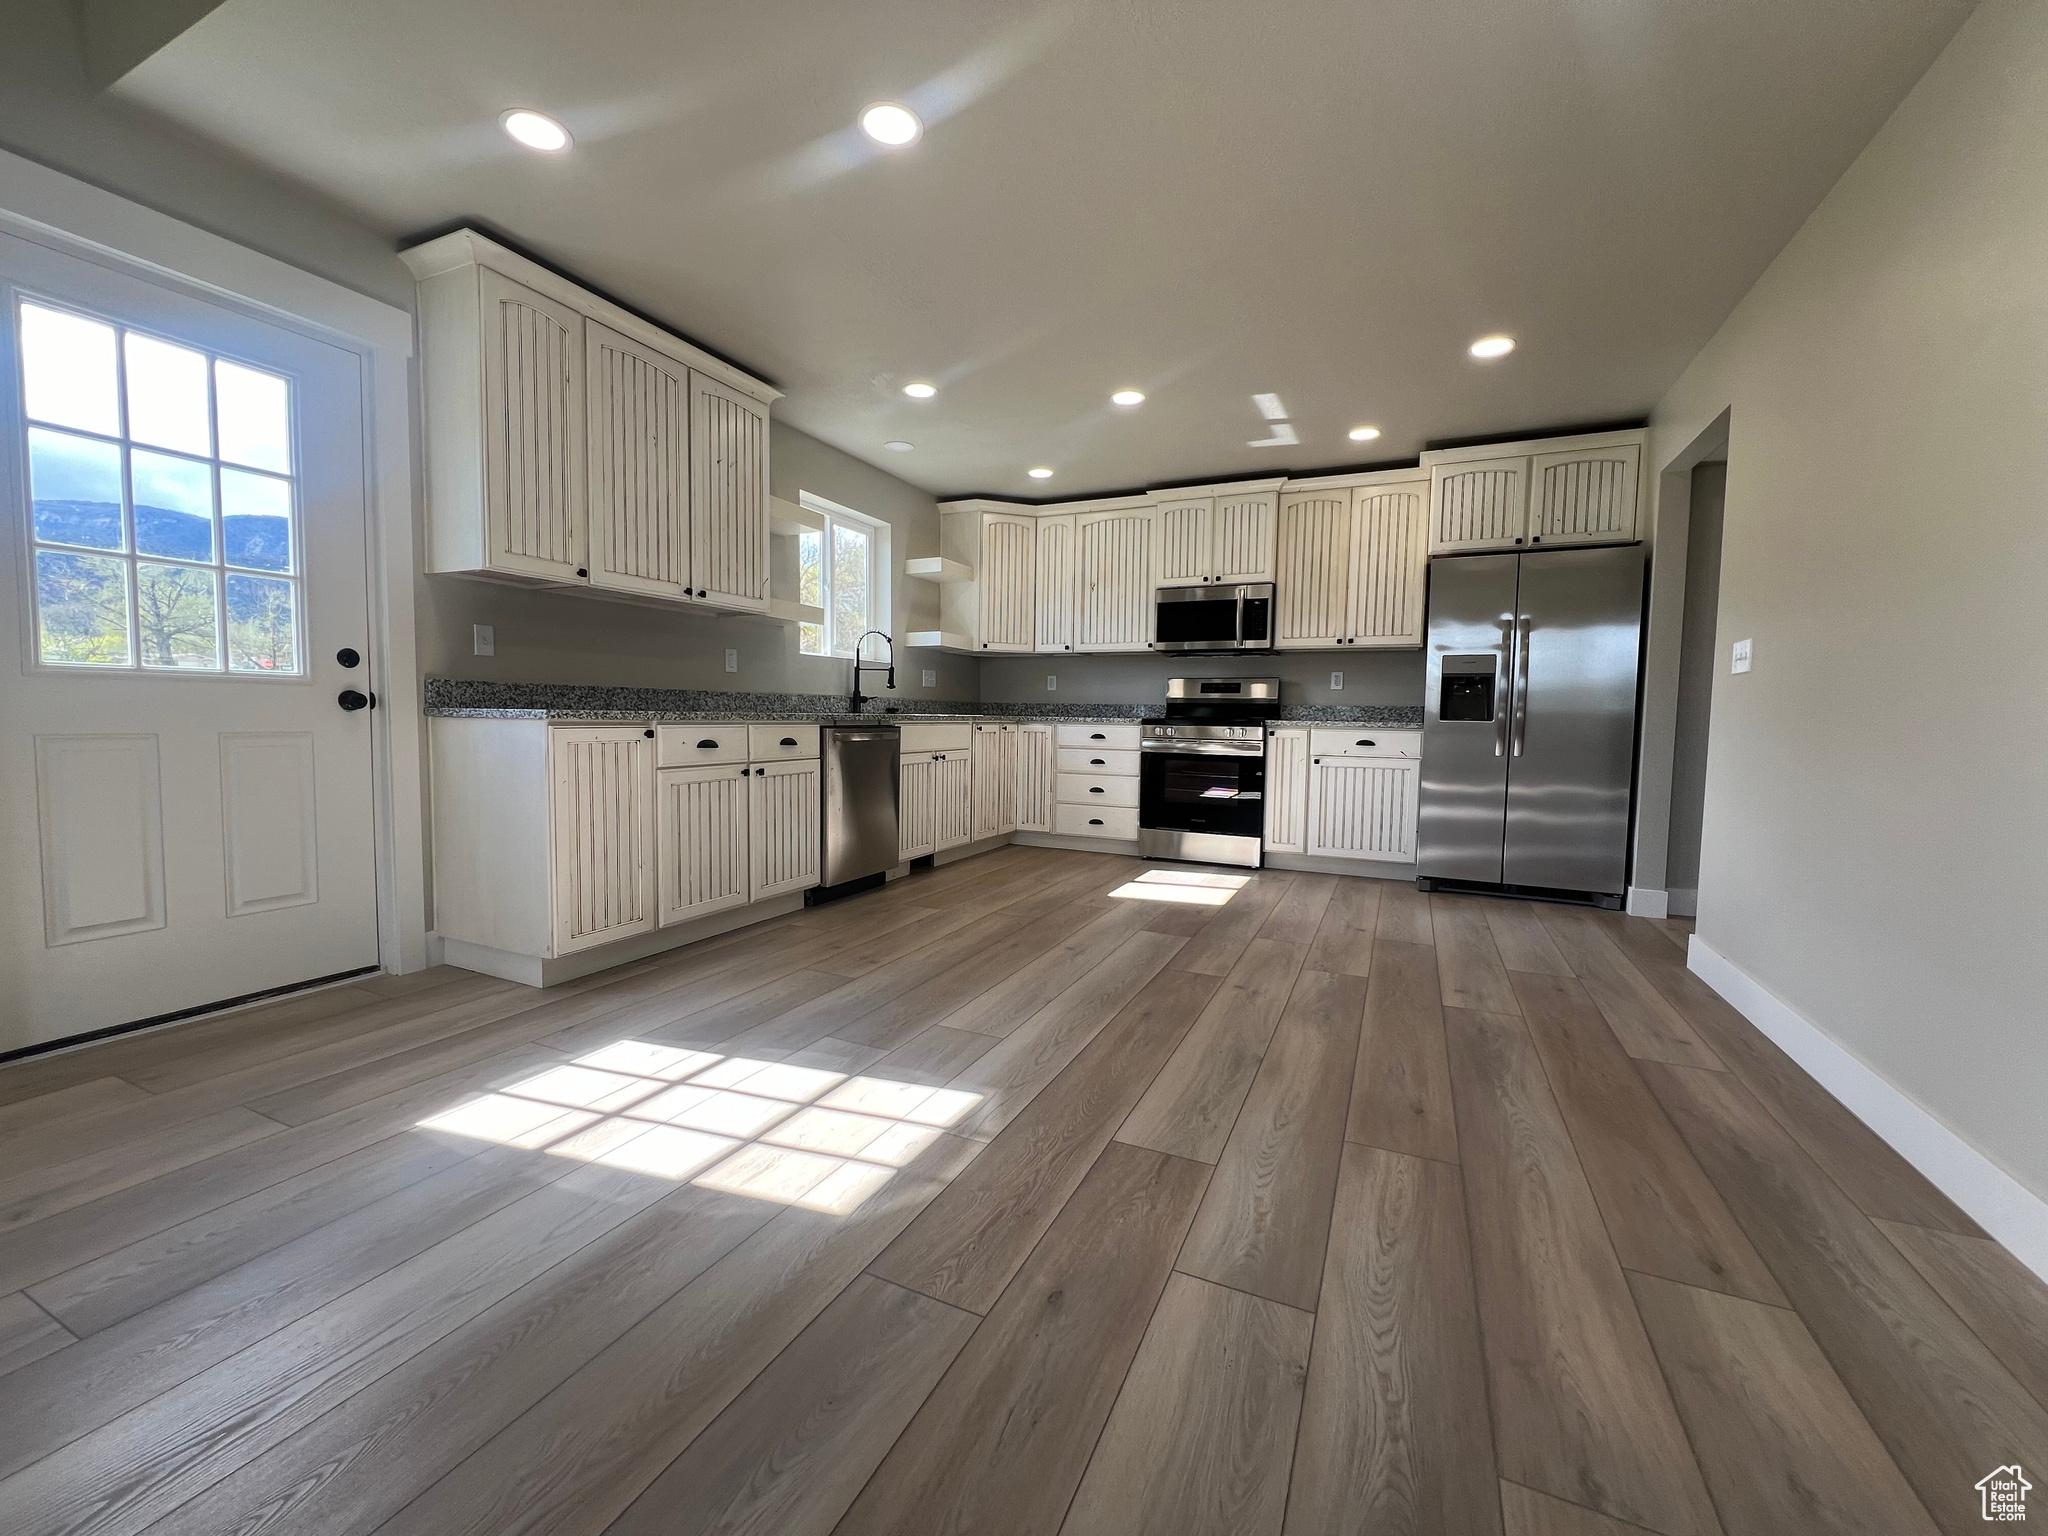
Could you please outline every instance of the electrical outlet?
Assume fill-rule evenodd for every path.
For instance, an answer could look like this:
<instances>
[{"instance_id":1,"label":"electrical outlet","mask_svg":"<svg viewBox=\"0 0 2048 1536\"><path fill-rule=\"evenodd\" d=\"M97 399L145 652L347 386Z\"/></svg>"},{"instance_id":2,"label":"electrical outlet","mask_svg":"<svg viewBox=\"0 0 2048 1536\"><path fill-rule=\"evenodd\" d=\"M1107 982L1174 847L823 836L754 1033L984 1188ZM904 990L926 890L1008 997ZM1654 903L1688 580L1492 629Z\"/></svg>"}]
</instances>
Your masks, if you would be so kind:
<instances>
[{"instance_id":1,"label":"electrical outlet","mask_svg":"<svg viewBox=\"0 0 2048 1536\"><path fill-rule=\"evenodd\" d=\"M1050 674L1046 676L1045 686L1047 691L1057 691L1058 679L1057 675Z\"/></svg>"},{"instance_id":2,"label":"electrical outlet","mask_svg":"<svg viewBox=\"0 0 2048 1536\"><path fill-rule=\"evenodd\" d=\"M1733 642L1731 657L1731 673L1736 674L1749 673L1752 665L1752 642L1749 638Z\"/></svg>"},{"instance_id":3,"label":"electrical outlet","mask_svg":"<svg viewBox=\"0 0 2048 1536\"><path fill-rule=\"evenodd\" d=\"M926 688L935 688L937 684L937 672L932 669L922 669L921 673L922 679L922 686Z\"/></svg>"},{"instance_id":4,"label":"electrical outlet","mask_svg":"<svg viewBox=\"0 0 2048 1536\"><path fill-rule=\"evenodd\" d=\"M1341 691L1344 686L1344 673L1340 671L1331 671L1329 687L1333 691Z\"/></svg>"},{"instance_id":5,"label":"electrical outlet","mask_svg":"<svg viewBox=\"0 0 2048 1536\"><path fill-rule=\"evenodd\" d=\"M476 623L473 627L473 654L479 656L490 656L495 655L494 626Z\"/></svg>"},{"instance_id":6,"label":"electrical outlet","mask_svg":"<svg viewBox=\"0 0 2048 1536\"><path fill-rule=\"evenodd\" d=\"M739 651L734 648L726 648L724 652L724 671L730 674L739 671Z\"/></svg>"}]
</instances>

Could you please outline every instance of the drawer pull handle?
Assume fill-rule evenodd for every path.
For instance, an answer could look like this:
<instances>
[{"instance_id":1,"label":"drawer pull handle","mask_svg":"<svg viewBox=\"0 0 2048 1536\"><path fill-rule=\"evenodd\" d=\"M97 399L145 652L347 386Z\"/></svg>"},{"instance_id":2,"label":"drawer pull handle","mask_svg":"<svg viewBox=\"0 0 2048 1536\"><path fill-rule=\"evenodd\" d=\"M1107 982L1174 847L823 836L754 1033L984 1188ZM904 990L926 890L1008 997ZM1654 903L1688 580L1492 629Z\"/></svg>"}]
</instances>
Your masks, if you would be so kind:
<instances>
[{"instance_id":1,"label":"drawer pull handle","mask_svg":"<svg viewBox=\"0 0 2048 1536\"><path fill-rule=\"evenodd\" d=\"M1089 793L1100 794L1106 793L1104 787L1098 786L1090 786Z\"/></svg>"},{"instance_id":2,"label":"drawer pull handle","mask_svg":"<svg viewBox=\"0 0 2048 1536\"><path fill-rule=\"evenodd\" d=\"M705 739L699 741L696 745L698 750L711 749L716 749L720 744L716 739Z\"/></svg>"},{"instance_id":3,"label":"drawer pull handle","mask_svg":"<svg viewBox=\"0 0 2048 1536\"><path fill-rule=\"evenodd\" d=\"M1361 739L1355 742L1355 745L1368 747L1377 745L1375 741L1370 739Z\"/></svg>"},{"instance_id":4,"label":"drawer pull handle","mask_svg":"<svg viewBox=\"0 0 2048 1536\"><path fill-rule=\"evenodd\" d=\"M1090 818L1089 823L1090 825L1099 826L1104 825L1104 822L1099 818Z\"/></svg>"},{"instance_id":5,"label":"drawer pull handle","mask_svg":"<svg viewBox=\"0 0 2048 1536\"><path fill-rule=\"evenodd\" d=\"M1103 733L1092 733L1090 739L1097 741L1106 741L1106 735Z\"/></svg>"},{"instance_id":6,"label":"drawer pull handle","mask_svg":"<svg viewBox=\"0 0 2048 1536\"><path fill-rule=\"evenodd\" d=\"M1091 759L1091 766L1106 766L1106 760L1097 758L1099 759Z\"/></svg>"},{"instance_id":7,"label":"drawer pull handle","mask_svg":"<svg viewBox=\"0 0 2048 1536\"><path fill-rule=\"evenodd\" d=\"M793 747L798 745L796 738L790 737L785 737L780 740L780 745L784 747Z\"/></svg>"}]
</instances>

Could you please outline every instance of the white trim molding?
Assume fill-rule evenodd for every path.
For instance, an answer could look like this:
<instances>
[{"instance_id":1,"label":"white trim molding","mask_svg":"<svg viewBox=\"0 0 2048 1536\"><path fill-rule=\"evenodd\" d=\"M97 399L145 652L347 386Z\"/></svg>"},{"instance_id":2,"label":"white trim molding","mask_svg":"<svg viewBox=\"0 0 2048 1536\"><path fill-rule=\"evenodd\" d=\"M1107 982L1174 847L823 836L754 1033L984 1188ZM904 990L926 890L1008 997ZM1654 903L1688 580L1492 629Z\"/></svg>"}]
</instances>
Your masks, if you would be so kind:
<instances>
[{"instance_id":1,"label":"white trim molding","mask_svg":"<svg viewBox=\"0 0 2048 1536\"><path fill-rule=\"evenodd\" d=\"M1670 915L1669 893L1665 890L1631 885L1627 890L1626 911L1631 916L1653 919L1663 919Z\"/></svg>"},{"instance_id":2,"label":"white trim molding","mask_svg":"<svg viewBox=\"0 0 2048 1536\"><path fill-rule=\"evenodd\" d=\"M1695 934L1688 945L1688 966L1872 1130L2033 1272L2048 1281L2048 1205L1937 1117Z\"/></svg>"}]
</instances>

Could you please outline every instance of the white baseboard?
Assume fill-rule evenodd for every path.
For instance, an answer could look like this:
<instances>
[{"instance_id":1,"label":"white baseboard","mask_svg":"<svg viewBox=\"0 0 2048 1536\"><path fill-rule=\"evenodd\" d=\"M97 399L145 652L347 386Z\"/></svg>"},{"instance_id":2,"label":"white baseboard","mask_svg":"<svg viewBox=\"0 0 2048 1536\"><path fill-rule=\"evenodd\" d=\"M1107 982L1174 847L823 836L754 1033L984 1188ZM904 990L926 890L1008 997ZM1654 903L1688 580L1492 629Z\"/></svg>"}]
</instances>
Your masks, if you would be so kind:
<instances>
[{"instance_id":1,"label":"white baseboard","mask_svg":"<svg viewBox=\"0 0 2048 1536\"><path fill-rule=\"evenodd\" d=\"M1671 914L1670 892L1659 889L1629 886L1626 899L1626 911L1629 915L1653 919L1663 919Z\"/></svg>"},{"instance_id":2,"label":"white baseboard","mask_svg":"<svg viewBox=\"0 0 2048 1536\"><path fill-rule=\"evenodd\" d=\"M1688 946L1688 967L1789 1055L1828 1091L2033 1272L2048 1281L2048 1205L1947 1125L1731 961L1694 935Z\"/></svg>"}]
</instances>

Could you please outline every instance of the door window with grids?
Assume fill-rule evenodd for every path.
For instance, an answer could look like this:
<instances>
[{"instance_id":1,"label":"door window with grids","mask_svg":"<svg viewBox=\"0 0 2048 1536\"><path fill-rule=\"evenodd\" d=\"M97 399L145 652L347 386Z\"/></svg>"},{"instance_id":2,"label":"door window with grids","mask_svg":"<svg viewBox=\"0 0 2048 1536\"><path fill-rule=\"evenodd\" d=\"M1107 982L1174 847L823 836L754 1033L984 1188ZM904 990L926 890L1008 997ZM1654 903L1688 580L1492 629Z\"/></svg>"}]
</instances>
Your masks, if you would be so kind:
<instances>
[{"instance_id":1,"label":"door window with grids","mask_svg":"<svg viewBox=\"0 0 2048 1536\"><path fill-rule=\"evenodd\" d=\"M288 378L89 316L24 299L17 307L38 661L46 667L263 676L302 675L302 565L291 433L292 391Z\"/></svg>"}]
</instances>

